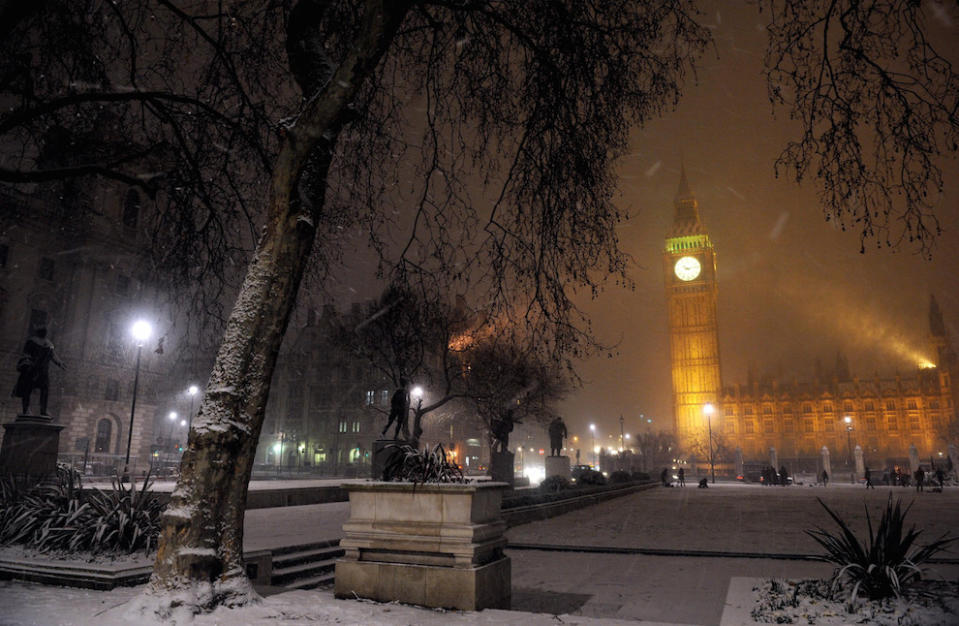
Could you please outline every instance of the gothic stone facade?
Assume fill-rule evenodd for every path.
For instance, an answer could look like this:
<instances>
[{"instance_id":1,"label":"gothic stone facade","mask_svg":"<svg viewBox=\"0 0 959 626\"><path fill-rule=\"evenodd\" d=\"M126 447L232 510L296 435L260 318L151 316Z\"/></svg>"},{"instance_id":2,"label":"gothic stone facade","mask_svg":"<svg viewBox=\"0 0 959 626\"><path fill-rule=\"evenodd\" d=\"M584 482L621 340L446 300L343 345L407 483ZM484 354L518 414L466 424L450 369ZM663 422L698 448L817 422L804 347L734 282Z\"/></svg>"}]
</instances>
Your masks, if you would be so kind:
<instances>
[{"instance_id":1,"label":"gothic stone facade","mask_svg":"<svg viewBox=\"0 0 959 626\"><path fill-rule=\"evenodd\" d=\"M675 203L674 223L665 241L664 270L668 315L675 426L679 446L688 452L707 440L707 421L704 414L707 403L715 409L711 419L714 441L721 440L729 450L740 448L747 460L768 460L771 447L783 458L815 457L824 445L838 460L850 457L857 444L873 462L905 458L913 445L924 459L947 454L948 444L956 444L958 392L954 382L959 371L959 362L934 297L929 306L929 339L936 362L909 375L868 379L851 377L841 357L833 375L816 381L786 383L773 380L723 387L721 382L716 305L717 290L715 250L698 214L698 205L683 171Z\"/></svg>"}]
</instances>

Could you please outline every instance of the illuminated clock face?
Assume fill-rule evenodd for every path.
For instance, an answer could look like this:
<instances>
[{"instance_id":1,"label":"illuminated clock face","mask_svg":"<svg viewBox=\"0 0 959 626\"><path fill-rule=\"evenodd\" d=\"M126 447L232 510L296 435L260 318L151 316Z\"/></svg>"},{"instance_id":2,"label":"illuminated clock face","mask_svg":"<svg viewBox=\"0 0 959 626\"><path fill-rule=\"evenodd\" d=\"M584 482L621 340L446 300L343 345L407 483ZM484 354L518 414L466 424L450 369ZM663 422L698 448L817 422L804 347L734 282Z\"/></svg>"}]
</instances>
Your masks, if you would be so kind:
<instances>
[{"instance_id":1,"label":"illuminated clock face","mask_svg":"<svg viewBox=\"0 0 959 626\"><path fill-rule=\"evenodd\" d=\"M696 258L690 256L686 256L677 260L674 267L674 272L679 279L685 281L690 281L698 277L701 271L701 266L699 262Z\"/></svg>"}]
</instances>

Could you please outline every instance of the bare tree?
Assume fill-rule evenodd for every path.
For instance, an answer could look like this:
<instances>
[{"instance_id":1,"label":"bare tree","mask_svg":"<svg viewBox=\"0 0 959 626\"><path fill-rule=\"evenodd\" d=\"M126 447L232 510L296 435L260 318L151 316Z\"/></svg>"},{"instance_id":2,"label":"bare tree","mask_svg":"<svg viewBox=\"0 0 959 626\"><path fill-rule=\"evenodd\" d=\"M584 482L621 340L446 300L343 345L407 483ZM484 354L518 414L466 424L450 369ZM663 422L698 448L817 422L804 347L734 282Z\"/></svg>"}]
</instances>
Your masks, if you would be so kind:
<instances>
[{"instance_id":1,"label":"bare tree","mask_svg":"<svg viewBox=\"0 0 959 626\"><path fill-rule=\"evenodd\" d=\"M759 5L771 14L770 43L766 58L770 100L788 106L791 117L800 121L800 137L789 143L777 161L777 171L789 171L799 181L812 171L821 186L821 200L826 219L859 230L863 252L868 239L878 246L898 247L905 240L929 256L940 227L937 215L944 183L938 157L959 151L959 77L949 59L938 52L927 24L933 11L959 19L955 3L906 0L759 0ZM950 49L944 40L938 50Z\"/></svg>"},{"instance_id":2,"label":"bare tree","mask_svg":"<svg viewBox=\"0 0 959 626\"><path fill-rule=\"evenodd\" d=\"M650 431L635 434L633 438L643 457L643 467L652 472L658 465L671 465L677 453L677 445L675 435L670 432L661 431L655 432Z\"/></svg>"},{"instance_id":3,"label":"bare tree","mask_svg":"<svg viewBox=\"0 0 959 626\"><path fill-rule=\"evenodd\" d=\"M461 0L270 0L260 3L47 0L30 3L0 2L0 95L5 103L0 118L0 183L15 186L89 177L140 189L158 202L152 253L156 268L179 277L180 285L229 283L235 275L244 275L183 460L181 477L168 508L150 589L158 615L248 602L255 597L242 565L242 524L248 482L277 353L311 258L320 268L342 259L342 246L364 235L381 257L384 275L399 267L412 284L432 274L468 279L490 316L524 326L524 335L556 359L581 353L590 346L588 322L569 300L575 289L596 293L609 275L625 282L625 257L617 247L612 162L626 148L629 131L677 103L686 71L708 42L708 32L695 22L693 0L576 2ZM801 175L817 155L827 157L818 173L845 213L871 221L885 210L852 187L856 175L873 174L855 165L857 127L839 124L837 130L786 153ZM846 93L839 74L828 74L834 99L827 101L803 71L795 73L796 107L818 122L822 102L835 102L839 122L872 111L873 85L892 101L907 88L867 64L896 56L878 46L842 54L854 69L879 79ZM819 14L844 27L868 5L904 7L881 18L910 17L910 3L806 2L769 2L775 16L773 72L809 67L808 38L784 21ZM914 90L922 101L942 101L944 109L911 108L913 115L874 117L903 140L921 137L922 125L947 123L947 137L955 137L954 79L934 55L909 66L929 78ZM923 185L938 182L928 177L867 181L876 198L902 190L906 204L888 213L927 239ZM884 146L906 148L908 172L941 148L919 142ZM858 20L864 27L862 40L873 41L872 20ZM908 39L913 31L892 29L884 32ZM832 45L828 36L810 45Z\"/></svg>"},{"instance_id":4,"label":"bare tree","mask_svg":"<svg viewBox=\"0 0 959 626\"><path fill-rule=\"evenodd\" d=\"M442 299L449 290L432 280L432 289L425 289L424 282L416 283L422 290L414 292L410 285L390 285L378 300L355 316L347 316L343 328L337 333L340 343L371 364L372 368L397 385L404 378L427 388L425 399L413 405L412 439L415 446L423 430L423 417L447 408L443 415L460 419L471 412L486 428L508 408L513 408L518 420L527 416L537 418L550 414L550 404L562 397L567 385L565 372L551 363L536 349L540 346L527 344L508 325L499 324L470 309L464 297L448 303Z\"/></svg>"}]
</instances>

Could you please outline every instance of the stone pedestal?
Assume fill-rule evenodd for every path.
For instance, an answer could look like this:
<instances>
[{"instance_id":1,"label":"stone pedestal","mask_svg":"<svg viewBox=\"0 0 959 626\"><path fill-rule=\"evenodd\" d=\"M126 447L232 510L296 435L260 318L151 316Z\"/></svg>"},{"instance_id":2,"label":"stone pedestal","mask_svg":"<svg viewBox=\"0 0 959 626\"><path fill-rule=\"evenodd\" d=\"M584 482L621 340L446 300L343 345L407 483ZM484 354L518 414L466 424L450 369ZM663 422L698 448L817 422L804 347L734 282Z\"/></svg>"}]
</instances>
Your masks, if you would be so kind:
<instances>
[{"instance_id":1,"label":"stone pedestal","mask_svg":"<svg viewBox=\"0 0 959 626\"><path fill-rule=\"evenodd\" d=\"M0 474L26 476L38 478L47 477L55 477L60 431L65 427L53 424L52 417L25 415L18 415L14 421L3 425L5 431L0 454Z\"/></svg>"},{"instance_id":2,"label":"stone pedestal","mask_svg":"<svg viewBox=\"0 0 959 626\"><path fill-rule=\"evenodd\" d=\"M545 458L545 477L548 478L552 476L560 476L567 479L571 479L570 460L568 456L549 456Z\"/></svg>"},{"instance_id":3,"label":"stone pedestal","mask_svg":"<svg viewBox=\"0 0 959 626\"><path fill-rule=\"evenodd\" d=\"M378 439L373 442L373 446L371 466L371 478L374 480L384 480L384 470L389 464L394 455L400 454L399 449L391 444L401 445L403 442L390 439Z\"/></svg>"},{"instance_id":4,"label":"stone pedestal","mask_svg":"<svg viewBox=\"0 0 959 626\"><path fill-rule=\"evenodd\" d=\"M495 451L491 453L490 472L491 479L496 482L508 483L511 487L515 485L514 474L514 453L507 451L501 452Z\"/></svg>"},{"instance_id":5,"label":"stone pedestal","mask_svg":"<svg viewBox=\"0 0 959 626\"><path fill-rule=\"evenodd\" d=\"M343 485L350 495L350 517L343 526L344 536L340 543L346 554L335 566L335 596L339 598L367 598L382 602L395 601L431 607L474 611L486 608L509 609L511 593L511 570L509 558L504 555L506 524L501 515L502 494L508 485L488 482L471 484L372 483Z\"/></svg>"}]
</instances>

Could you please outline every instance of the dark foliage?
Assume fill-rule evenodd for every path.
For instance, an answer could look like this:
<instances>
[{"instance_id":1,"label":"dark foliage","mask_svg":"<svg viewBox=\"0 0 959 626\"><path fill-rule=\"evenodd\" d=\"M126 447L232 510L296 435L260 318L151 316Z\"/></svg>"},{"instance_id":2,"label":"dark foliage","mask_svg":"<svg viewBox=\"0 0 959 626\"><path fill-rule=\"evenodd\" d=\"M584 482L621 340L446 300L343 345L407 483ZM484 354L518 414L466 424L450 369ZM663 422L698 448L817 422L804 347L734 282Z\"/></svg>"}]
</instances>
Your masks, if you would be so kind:
<instances>
[{"instance_id":1,"label":"dark foliage","mask_svg":"<svg viewBox=\"0 0 959 626\"><path fill-rule=\"evenodd\" d=\"M572 484L570 480L562 476L554 475L547 478L540 483L539 487L540 491L548 493L553 492L560 492L572 488Z\"/></svg>"},{"instance_id":2,"label":"dark foliage","mask_svg":"<svg viewBox=\"0 0 959 626\"><path fill-rule=\"evenodd\" d=\"M805 531L827 551L823 559L837 566L833 579L833 587L846 580L851 584L850 601L854 601L860 592L873 599L901 595L903 588L921 580L922 571L920 566L958 538L943 537L923 547L913 546L921 532L913 527L904 532L905 518L912 504L902 510L898 499L893 507L891 493L878 526L874 531L867 507L866 511L868 534L865 542L861 543L846 523L819 498L819 502L840 528L839 534L832 534L822 529Z\"/></svg>"},{"instance_id":3,"label":"dark foliage","mask_svg":"<svg viewBox=\"0 0 959 626\"><path fill-rule=\"evenodd\" d=\"M612 473L609 478L609 482L612 484L620 484L628 482L632 480L630 473L622 470L617 470Z\"/></svg>"},{"instance_id":4,"label":"dark foliage","mask_svg":"<svg viewBox=\"0 0 959 626\"><path fill-rule=\"evenodd\" d=\"M134 482L128 487L116 477L113 482L113 490L107 493L98 489L87 493L81 490L77 474L72 468L58 467L58 479L56 483L34 485L28 488L6 477L0 479L0 544L22 544L42 551L83 552L132 552L143 548L147 553L155 547L159 528L161 505L149 490L150 478L149 473L138 491Z\"/></svg>"},{"instance_id":5,"label":"dark foliage","mask_svg":"<svg viewBox=\"0 0 959 626\"><path fill-rule=\"evenodd\" d=\"M390 461L385 469L385 476L392 481L420 483L466 483L461 469L454 463L450 461L442 444L438 444L432 449L425 448L419 449L407 444L390 444L389 448L398 449L399 453L392 456Z\"/></svg>"},{"instance_id":6,"label":"dark foliage","mask_svg":"<svg viewBox=\"0 0 959 626\"><path fill-rule=\"evenodd\" d=\"M601 472L594 470L585 470L577 480L578 483L584 485L605 485L607 482L606 478Z\"/></svg>"},{"instance_id":7,"label":"dark foliage","mask_svg":"<svg viewBox=\"0 0 959 626\"><path fill-rule=\"evenodd\" d=\"M637 481L645 482L650 480L650 476L648 473L636 471L631 473L632 480Z\"/></svg>"}]
</instances>

